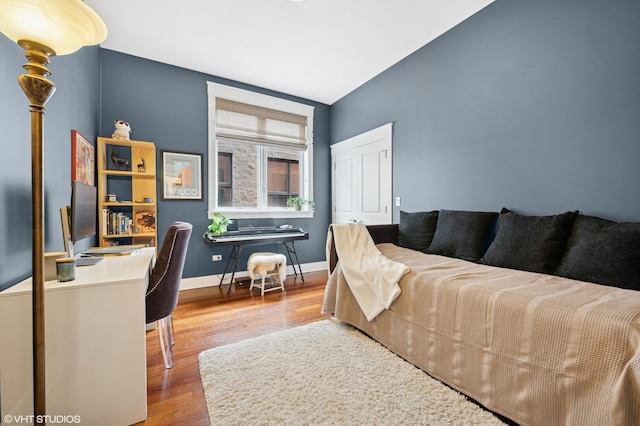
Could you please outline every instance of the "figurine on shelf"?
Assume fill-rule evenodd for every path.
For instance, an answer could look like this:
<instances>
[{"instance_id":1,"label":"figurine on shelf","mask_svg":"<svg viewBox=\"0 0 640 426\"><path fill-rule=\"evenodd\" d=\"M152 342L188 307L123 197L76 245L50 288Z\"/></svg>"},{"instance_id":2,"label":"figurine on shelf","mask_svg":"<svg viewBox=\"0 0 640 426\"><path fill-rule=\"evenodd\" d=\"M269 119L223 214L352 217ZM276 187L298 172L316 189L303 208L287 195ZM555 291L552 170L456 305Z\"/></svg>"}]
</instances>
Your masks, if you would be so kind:
<instances>
[{"instance_id":1,"label":"figurine on shelf","mask_svg":"<svg viewBox=\"0 0 640 426\"><path fill-rule=\"evenodd\" d=\"M146 170L145 166L145 162L144 157L141 156L141 163L137 164L138 172L144 173Z\"/></svg>"},{"instance_id":2,"label":"figurine on shelf","mask_svg":"<svg viewBox=\"0 0 640 426\"><path fill-rule=\"evenodd\" d=\"M112 147L111 150L111 160L113 164L113 165L112 169L125 170L127 170L127 166L129 165L129 161L126 158L118 156L118 152L116 147Z\"/></svg>"},{"instance_id":3,"label":"figurine on shelf","mask_svg":"<svg viewBox=\"0 0 640 426\"><path fill-rule=\"evenodd\" d=\"M129 123L123 120L114 120L115 129L111 137L115 139L120 139L129 140L130 138L131 127L130 127Z\"/></svg>"}]
</instances>

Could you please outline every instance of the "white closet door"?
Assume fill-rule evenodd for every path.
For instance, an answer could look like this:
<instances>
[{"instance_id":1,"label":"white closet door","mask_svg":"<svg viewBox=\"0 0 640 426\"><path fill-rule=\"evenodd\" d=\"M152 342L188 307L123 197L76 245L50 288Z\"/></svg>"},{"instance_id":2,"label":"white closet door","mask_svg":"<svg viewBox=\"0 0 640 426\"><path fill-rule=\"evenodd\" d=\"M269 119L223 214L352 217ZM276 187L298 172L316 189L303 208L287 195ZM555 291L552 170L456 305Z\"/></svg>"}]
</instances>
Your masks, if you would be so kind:
<instances>
[{"instance_id":1,"label":"white closet door","mask_svg":"<svg viewBox=\"0 0 640 426\"><path fill-rule=\"evenodd\" d=\"M333 168L333 192L332 196L333 200L333 214L332 221L335 223L344 223L354 219L358 216L357 207L358 203L355 199L355 195L358 191L356 171L356 159L353 152L348 151L337 154L332 158Z\"/></svg>"},{"instance_id":2,"label":"white closet door","mask_svg":"<svg viewBox=\"0 0 640 426\"><path fill-rule=\"evenodd\" d=\"M343 223L351 221L362 222L366 224L387 224L392 222L392 123L386 125L338 143L331 146L332 156L332 191L333 213L332 222L337 223Z\"/></svg>"}]
</instances>

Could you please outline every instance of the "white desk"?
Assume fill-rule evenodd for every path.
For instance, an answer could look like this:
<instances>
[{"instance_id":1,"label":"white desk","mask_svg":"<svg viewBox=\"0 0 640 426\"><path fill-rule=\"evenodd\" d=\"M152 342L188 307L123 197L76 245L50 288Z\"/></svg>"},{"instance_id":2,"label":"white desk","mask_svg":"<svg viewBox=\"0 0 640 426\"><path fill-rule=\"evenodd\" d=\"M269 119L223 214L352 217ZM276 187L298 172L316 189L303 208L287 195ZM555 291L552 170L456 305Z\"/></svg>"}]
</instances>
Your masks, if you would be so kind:
<instances>
[{"instance_id":1,"label":"white desk","mask_svg":"<svg viewBox=\"0 0 640 426\"><path fill-rule=\"evenodd\" d=\"M76 280L64 283L45 281L45 360L46 415L80 416L81 424L110 426L131 424L147 419L146 387L145 292L148 284L150 267L154 260L155 248L145 248L126 256L107 257L95 266L77 267ZM0 390L2 415L28 416L33 414L31 278L0 293Z\"/></svg>"}]
</instances>

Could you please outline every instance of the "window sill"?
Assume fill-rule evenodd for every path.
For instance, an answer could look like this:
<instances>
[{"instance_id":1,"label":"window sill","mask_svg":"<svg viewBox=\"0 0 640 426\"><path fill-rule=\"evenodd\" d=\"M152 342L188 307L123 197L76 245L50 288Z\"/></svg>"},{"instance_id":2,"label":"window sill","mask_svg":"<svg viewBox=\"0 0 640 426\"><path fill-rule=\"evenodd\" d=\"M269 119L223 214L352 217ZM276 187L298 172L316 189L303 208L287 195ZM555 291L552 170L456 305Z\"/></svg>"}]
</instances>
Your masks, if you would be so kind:
<instances>
[{"instance_id":1,"label":"window sill","mask_svg":"<svg viewBox=\"0 0 640 426\"><path fill-rule=\"evenodd\" d=\"M240 209L236 210L228 209L220 209L216 211L226 217L232 219L246 219L269 218L313 218L314 211L306 210L296 211L292 209L272 210L260 210ZM213 211L208 211L208 218L212 219Z\"/></svg>"}]
</instances>

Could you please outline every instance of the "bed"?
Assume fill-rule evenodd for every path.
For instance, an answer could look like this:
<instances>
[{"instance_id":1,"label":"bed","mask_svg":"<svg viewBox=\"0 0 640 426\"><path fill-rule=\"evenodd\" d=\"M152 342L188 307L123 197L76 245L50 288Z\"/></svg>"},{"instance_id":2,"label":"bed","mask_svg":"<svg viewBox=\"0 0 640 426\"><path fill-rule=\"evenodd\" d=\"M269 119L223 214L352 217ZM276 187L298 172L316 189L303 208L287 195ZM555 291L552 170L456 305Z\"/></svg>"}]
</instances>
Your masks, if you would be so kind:
<instances>
[{"instance_id":1,"label":"bed","mask_svg":"<svg viewBox=\"0 0 640 426\"><path fill-rule=\"evenodd\" d=\"M452 257L426 253L397 245L397 225L378 227L378 241L389 241L376 246L383 256L406 265L411 270L399 280L400 294L390 306L369 322L365 316L350 288L335 250L328 246L330 275L325 292L323 311L361 330L400 356L439 380L467 395L490 410L522 425L637 425L640 414L640 291L581 281L555 275L498 267Z\"/></svg>"}]
</instances>

